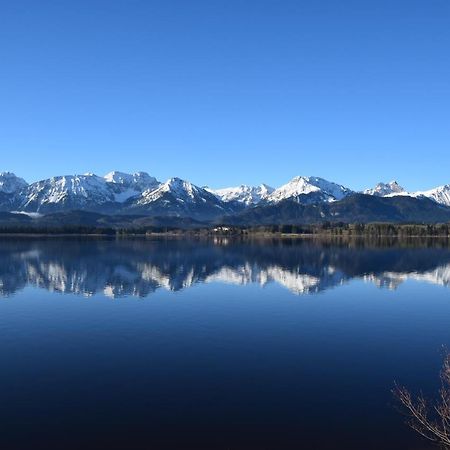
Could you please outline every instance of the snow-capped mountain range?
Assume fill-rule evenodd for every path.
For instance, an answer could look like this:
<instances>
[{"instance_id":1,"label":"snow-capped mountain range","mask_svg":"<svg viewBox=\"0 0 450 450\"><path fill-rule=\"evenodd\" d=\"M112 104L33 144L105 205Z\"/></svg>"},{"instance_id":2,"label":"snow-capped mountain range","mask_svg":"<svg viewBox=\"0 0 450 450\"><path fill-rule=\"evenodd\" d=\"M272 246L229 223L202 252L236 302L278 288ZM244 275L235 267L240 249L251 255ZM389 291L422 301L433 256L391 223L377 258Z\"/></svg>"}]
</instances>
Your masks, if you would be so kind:
<instances>
[{"instance_id":1,"label":"snow-capped mountain range","mask_svg":"<svg viewBox=\"0 0 450 450\"><path fill-rule=\"evenodd\" d=\"M384 183L380 183L372 189L368 189L364 191L364 194L386 197L399 196L407 196L417 198L427 198L432 200L439 204L450 206L450 186L449 184L425 191L421 191L411 192L407 191L395 181L386 184Z\"/></svg>"},{"instance_id":2,"label":"snow-capped mountain range","mask_svg":"<svg viewBox=\"0 0 450 450\"><path fill-rule=\"evenodd\" d=\"M259 205L275 205L286 200L305 205L336 202L358 193L347 187L318 177L298 176L276 189L264 184L255 187L246 185L215 190L208 187L199 187L185 180L174 178L161 182L143 171L131 174L114 171L102 177L91 173L80 175L57 176L29 184L9 171L0 173L0 210L43 214L60 211L81 210L109 213L156 215L169 215L199 219L218 217L238 212ZM404 196L418 198L427 198L438 204L450 207L450 184L426 191L408 192L395 181L388 183L380 183L373 188L365 190L362 194L380 197Z\"/></svg>"}]
</instances>

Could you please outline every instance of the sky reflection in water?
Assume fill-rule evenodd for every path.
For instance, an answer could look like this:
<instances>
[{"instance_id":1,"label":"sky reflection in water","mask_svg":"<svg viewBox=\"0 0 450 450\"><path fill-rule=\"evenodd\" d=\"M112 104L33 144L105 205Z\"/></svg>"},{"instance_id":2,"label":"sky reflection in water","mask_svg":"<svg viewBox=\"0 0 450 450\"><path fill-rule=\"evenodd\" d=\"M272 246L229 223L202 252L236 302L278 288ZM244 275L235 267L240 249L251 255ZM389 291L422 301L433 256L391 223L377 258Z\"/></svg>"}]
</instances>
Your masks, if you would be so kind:
<instances>
[{"instance_id":1,"label":"sky reflection in water","mask_svg":"<svg viewBox=\"0 0 450 450\"><path fill-rule=\"evenodd\" d=\"M437 387L442 345L450 345L450 248L446 242L336 242L307 240L220 242L175 240L39 239L1 239L0 244L0 359L3 363L0 375L0 446L9 449L50 448L124 449L294 449L429 448L404 426L401 417L394 409L390 391L395 380L430 394Z\"/></svg>"}]
</instances>

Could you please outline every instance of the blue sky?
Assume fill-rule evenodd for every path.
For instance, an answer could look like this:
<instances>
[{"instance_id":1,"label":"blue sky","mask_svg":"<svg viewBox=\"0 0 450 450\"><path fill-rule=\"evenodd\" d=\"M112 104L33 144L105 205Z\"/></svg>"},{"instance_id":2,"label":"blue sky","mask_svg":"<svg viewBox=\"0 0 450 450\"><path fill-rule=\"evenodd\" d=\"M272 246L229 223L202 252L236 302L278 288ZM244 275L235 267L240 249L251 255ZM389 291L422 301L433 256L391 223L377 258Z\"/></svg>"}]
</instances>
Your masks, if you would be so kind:
<instances>
[{"instance_id":1,"label":"blue sky","mask_svg":"<svg viewBox=\"0 0 450 450\"><path fill-rule=\"evenodd\" d=\"M295 175L318 175L357 189L396 178L411 191L450 182L450 0L309 0L200 0L10 1L0 2L0 170L11 170L31 181L57 174L144 170L162 180L176 175L200 185L219 187L243 183L280 185Z\"/></svg>"}]
</instances>

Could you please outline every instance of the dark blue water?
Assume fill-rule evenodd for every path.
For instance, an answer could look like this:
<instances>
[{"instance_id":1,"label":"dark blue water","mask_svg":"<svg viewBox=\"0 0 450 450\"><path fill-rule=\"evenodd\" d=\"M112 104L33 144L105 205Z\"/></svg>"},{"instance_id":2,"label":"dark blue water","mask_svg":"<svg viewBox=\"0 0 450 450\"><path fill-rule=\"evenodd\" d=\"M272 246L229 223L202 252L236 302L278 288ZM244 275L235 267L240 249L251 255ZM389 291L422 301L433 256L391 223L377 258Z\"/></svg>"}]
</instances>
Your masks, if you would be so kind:
<instances>
[{"instance_id":1,"label":"dark blue water","mask_svg":"<svg viewBox=\"0 0 450 450\"><path fill-rule=\"evenodd\" d=\"M437 387L442 345L450 346L450 245L439 241L386 242L337 242L304 240L260 241L149 240L49 239L0 239L0 449L425 449L430 447L405 426L390 393L395 381L431 395Z\"/></svg>"}]
</instances>

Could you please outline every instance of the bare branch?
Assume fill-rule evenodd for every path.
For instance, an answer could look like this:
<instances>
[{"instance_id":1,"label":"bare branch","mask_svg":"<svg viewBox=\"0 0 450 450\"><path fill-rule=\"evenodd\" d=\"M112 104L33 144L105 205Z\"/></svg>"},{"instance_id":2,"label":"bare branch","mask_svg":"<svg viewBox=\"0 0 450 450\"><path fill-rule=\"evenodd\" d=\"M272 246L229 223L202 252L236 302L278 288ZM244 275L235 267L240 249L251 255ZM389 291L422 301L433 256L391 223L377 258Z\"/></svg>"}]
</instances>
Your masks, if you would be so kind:
<instances>
[{"instance_id":1,"label":"bare branch","mask_svg":"<svg viewBox=\"0 0 450 450\"><path fill-rule=\"evenodd\" d=\"M415 431L423 437L446 449L450 449L450 354L446 354L440 375L441 381L441 386L438 399L435 404L428 402L422 394L415 397L404 387L396 385L393 391L394 396L399 402L407 417L406 423Z\"/></svg>"}]
</instances>

